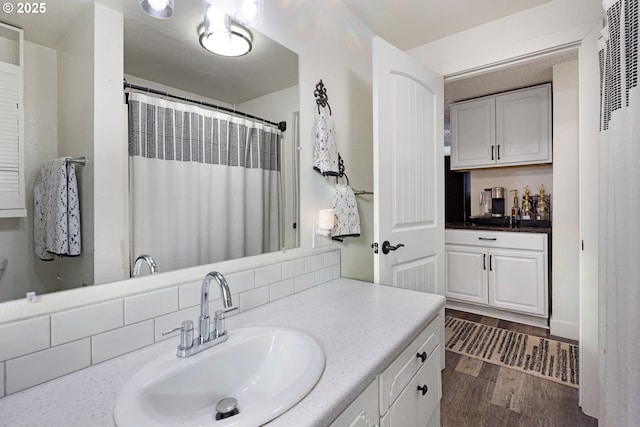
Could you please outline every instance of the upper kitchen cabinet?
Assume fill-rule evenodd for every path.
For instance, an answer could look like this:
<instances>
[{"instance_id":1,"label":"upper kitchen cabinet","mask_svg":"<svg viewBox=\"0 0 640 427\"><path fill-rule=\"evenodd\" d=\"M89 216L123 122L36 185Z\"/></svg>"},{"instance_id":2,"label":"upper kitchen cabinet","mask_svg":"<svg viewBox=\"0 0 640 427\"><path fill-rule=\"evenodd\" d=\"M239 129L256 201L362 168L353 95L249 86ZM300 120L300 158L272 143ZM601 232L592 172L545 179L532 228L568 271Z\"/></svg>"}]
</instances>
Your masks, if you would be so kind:
<instances>
[{"instance_id":1,"label":"upper kitchen cabinet","mask_svg":"<svg viewBox=\"0 0 640 427\"><path fill-rule=\"evenodd\" d=\"M25 192L23 130L23 71L22 67L23 59L23 34L22 30L0 23L0 217L26 217Z\"/></svg>"},{"instance_id":2,"label":"upper kitchen cabinet","mask_svg":"<svg viewBox=\"0 0 640 427\"><path fill-rule=\"evenodd\" d=\"M548 163L552 162L551 95L551 84L545 84L539 86L507 92L452 104L450 109L451 121L451 169L470 169Z\"/></svg>"}]
</instances>

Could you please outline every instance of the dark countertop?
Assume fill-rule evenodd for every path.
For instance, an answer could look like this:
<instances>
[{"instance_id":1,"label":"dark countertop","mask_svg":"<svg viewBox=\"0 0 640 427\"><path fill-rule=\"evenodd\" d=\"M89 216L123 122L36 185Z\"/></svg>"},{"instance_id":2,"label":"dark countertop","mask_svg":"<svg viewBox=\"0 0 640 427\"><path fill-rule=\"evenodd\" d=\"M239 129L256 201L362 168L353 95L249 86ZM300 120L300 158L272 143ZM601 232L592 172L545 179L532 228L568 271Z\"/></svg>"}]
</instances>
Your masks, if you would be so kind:
<instances>
[{"instance_id":1,"label":"dark countertop","mask_svg":"<svg viewBox=\"0 0 640 427\"><path fill-rule=\"evenodd\" d=\"M476 224L469 222L454 222L445 224L445 229L461 229L483 231L517 232L538 233L545 233L550 235L552 230L551 227L522 227L518 226L514 227L507 225L502 226L498 225L486 225Z\"/></svg>"}]
</instances>

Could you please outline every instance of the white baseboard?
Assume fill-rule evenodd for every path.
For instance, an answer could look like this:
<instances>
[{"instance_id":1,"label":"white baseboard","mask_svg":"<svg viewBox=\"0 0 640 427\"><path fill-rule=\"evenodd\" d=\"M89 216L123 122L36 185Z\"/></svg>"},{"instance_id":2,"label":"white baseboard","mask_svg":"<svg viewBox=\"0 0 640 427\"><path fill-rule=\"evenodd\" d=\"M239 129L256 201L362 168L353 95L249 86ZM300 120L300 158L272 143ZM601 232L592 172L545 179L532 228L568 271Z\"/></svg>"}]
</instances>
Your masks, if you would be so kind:
<instances>
[{"instance_id":1,"label":"white baseboard","mask_svg":"<svg viewBox=\"0 0 640 427\"><path fill-rule=\"evenodd\" d=\"M579 339L579 326L577 323L565 322L567 321L554 320L552 315L550 322L550 331L551 335L578 341Z\"/></svg>"}]
</instances>

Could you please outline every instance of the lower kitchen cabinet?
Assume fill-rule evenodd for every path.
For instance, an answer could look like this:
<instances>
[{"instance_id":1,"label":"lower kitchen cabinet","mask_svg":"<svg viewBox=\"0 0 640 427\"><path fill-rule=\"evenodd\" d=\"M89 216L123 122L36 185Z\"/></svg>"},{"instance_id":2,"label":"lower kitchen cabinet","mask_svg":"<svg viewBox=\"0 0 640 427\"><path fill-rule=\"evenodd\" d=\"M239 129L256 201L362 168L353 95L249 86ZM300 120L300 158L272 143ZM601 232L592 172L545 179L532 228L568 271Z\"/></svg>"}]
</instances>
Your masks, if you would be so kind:
<instances>
[{"instance_id":1,"label":"lower kitchen cabinet","mask_svg":"<svg viewBox=\"0 0 640 427\"><path fill-rule=\"evenodd\" d=\"M548 243L546 234L509 232L488 232L465 230L445 230L445 295L447 299L513 312L548 318Z\"/></svg>"},{"instance_id":2,"label":"lower kitchen cabinet","mask_svg":"<svg viewBox=\"0 0 640 427\"><path fill-rule=\"evenodd\" d=\"M487 252L486 248L480 247L457 245L445 245L445 262L446 290L445 297L480 304L488 304L488 277L486 264Z\"/></svg>"},{"instance_id":3,"label":"lower kitchen cabinet","mask_svg":"<svg viewBox=\"0 0 640 427\"><path fill-rule=\"evenodd\" d=\"M545 256L542 252L490 249L489 254L489 305L498 308L535 315L546 316L547 309L546 304Z\"/></svg>"},{"instance_id":4,"label":"lower kitchen cabinet","mask_svg":"<svg viewBox=\"0 0 640 427\"><path fill-rule=\"evenodd\" d=\"M441 351L444 311L439 314L383 372L377 375L373 383L332 423L330 427L369 427L373 426L388 427L435 427L440 425L440 401L442 393L441 370L444 364Z\"/></svg>"}]
</instances>

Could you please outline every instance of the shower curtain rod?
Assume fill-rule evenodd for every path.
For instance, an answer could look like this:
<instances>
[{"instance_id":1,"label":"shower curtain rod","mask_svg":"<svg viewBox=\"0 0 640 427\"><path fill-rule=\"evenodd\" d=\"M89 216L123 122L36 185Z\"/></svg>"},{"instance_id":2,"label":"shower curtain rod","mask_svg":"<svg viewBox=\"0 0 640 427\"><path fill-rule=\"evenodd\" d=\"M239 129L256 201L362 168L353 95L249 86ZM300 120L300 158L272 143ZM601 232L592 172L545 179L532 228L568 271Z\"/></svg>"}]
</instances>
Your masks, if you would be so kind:
<instances>
[{"instance_id":1,"label":"shower curtain rod","mask_svg":"<svg viewBox=\"0 0 640 427\"><path fill-rule=\"evenodd\" d=\"M286 121L282 121L278 123L274 122L249 114L225 107L210 103L205 102L198 100L194 100L184 96L173 95L167 92L151 88L129 83L125 79L124 84L124 89L128 88L154 94L172 98L217 109L223 111L264 122L276 126L282 132L286 131ZM128 103L128 96L127 101Z\"/></svg>"}]
</instances>

